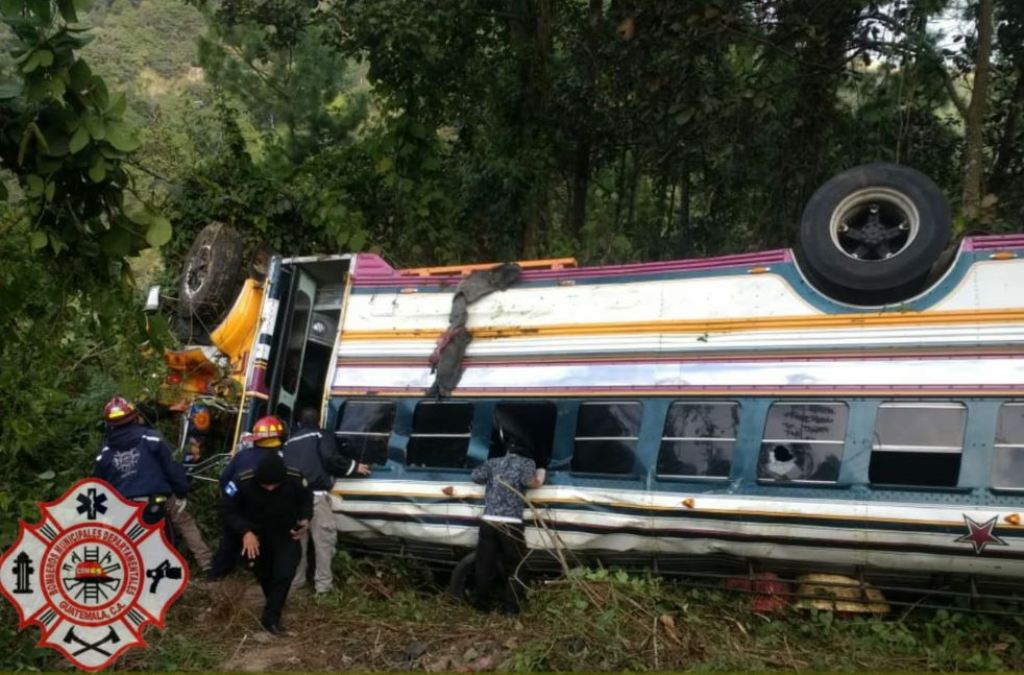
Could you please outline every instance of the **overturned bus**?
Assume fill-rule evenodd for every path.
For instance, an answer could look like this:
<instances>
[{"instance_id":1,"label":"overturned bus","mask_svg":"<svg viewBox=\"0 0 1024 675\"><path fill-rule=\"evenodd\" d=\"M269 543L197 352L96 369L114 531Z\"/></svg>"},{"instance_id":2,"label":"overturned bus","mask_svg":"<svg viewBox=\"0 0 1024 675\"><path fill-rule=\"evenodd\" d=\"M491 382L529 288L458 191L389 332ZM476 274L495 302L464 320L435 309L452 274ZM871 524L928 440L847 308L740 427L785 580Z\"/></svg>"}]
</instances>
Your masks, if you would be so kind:
<instances>
[{"instance_id":1,"label":"overturned bus","mask_svg":"<svg viewBox=\"0 0 1024 675\"><path fill-rule=\"evenodd\" d=\"M836 176L813 196L802 217L800 251L778 250L701 259L578 268L572 259L401 270L370 253L271 259L263 280L249 280L213 342L225 345L242 383L234 436L270 412L292 423L301 407L317 407L347 454L373 467L372 477L337 479L332 499L341 536L357 548L452 561L464 559L474 544L483 490L468 479L471 469L502 450L499 434L515 434L547 471L547 484L527 494L527 564L550 564L550 553L710 576L754 569L794 575L807 571L831 571L861 579L936 584L960 578L993 590L1024 576L1024 300L1024 235L967 237L950 250L950 212L934 184L916 171L890 165L867 165Z\"/></svg>"}]
</instances>

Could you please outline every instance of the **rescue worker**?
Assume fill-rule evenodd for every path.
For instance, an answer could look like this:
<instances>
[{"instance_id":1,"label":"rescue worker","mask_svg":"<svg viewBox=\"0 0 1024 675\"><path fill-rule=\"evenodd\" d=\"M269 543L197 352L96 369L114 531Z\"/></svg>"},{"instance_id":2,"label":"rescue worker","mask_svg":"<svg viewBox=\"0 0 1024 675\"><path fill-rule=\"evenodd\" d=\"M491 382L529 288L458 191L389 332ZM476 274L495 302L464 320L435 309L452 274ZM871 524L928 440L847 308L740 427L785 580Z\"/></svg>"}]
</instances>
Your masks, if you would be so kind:
<instances>
[{"instance_id":1,"label":"rescue worker","mask_svg":"<svg viewBox=\"0 0 1024 675\"><path fill-rule=\"evenodd\" d=\"M332 561L337 542L337 530L330 499L330 491L333 486L335 476L370 475L369 465L341 456L335 437L319 427L318 412L310 407L300 411L298 426L283 447L283 456L286 466L300 472L313 491L313 515L310 525L310 536L301 539L301 556L292 588L296 589L304 585L306 579L309 541L312 537L315 558L314 589L317 595L327 594L333 589Z\"/></svg>"},{"instance_id":2,"label":"rescue worker","mask_svg":"<svg viewBox=\"0 0 1024 675\"><path fill-rule=\"evenodd\" d=\"M278 454L285 434L285 426L282 420L276 416L266 416L257 420L253 427L253 432L242 433L235 454L222 471L218 481L223 499L235 496L237 490L237 481L240 475L256 468L262 459L269 454ZM221 538L206 580L215 582L223 579L233 570L238 559L242 544L242 533L233 530L226 521L222 508L221 518L222 529Z\"/></svg>"},{"instance_id":3,"label":"rescue worker","mask_svg":"<svg viewBox=\"0 0 1024 675\"><path fill-rule=\"evenodd\" d=\"M538 488L544 483L546 470L537 468L529 445L511 436L507 440L500 425L498 431L506 451L503 456L491 458L473 470L470 478L476 483L485 485L484 511L479 528L476 558L476 595L474 606L481 611L489 610L493 593L503 569L505 578L502 611L507 614L518 614L521 604L517 587L516 570L523 556L524 532L523 520L524 502L523 494L527 488ZM451 495L451 488L445 488L445 493Z\"/></svg>"},{"instance_id":4,"label":"rescue worker","mask_svg":"<svg viewBox=\"0 0 1024 675\"><path fill-rule=\"evenodd\" d=\"M125 498L148 503L143 514L143 521L150 524L158 522L167 515L168 498L172 495L184 500L189 490L184 468L172 459L171 450L154 429L142 422L134 406L122 397L114 397L104 407L103 418L107 428L101 449L96 458L93 475L108 482ZM172 540L174 531L167 519L165 525Z\"/></svg>"},{"instance_id":5,"label":"rescue worker","mask_svg":"<svg viewBox=\"0 0 1024 675\"><path fill-rule=\"evenodd\" d=\"M266 631L276 635L285 632L281 616L301 554L299 540L306 535L312 514L312 492L299 472L286 467L282 458L276 453L268 453L255 469L241 473L236 479L237 487L235 494L224 498L224 512L227 526L242 534L242 556L254 562L253 569L265 595L265 606L259 621Z\"/></svg>"}]
</instances>

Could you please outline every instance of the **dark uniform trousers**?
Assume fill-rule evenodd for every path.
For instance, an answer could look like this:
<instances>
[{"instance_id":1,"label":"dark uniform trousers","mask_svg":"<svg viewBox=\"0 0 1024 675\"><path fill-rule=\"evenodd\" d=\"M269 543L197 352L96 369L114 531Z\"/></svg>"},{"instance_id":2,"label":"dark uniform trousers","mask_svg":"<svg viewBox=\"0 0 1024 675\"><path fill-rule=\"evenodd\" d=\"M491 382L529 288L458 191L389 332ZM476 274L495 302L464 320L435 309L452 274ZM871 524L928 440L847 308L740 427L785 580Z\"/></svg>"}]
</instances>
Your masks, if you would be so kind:
<instances>
[{"instance_id":1,"label":"dark uniform trousers","mask_svg":"<svg viewBox=\"0 0 1024 675\"><path fill-rule=\"evenodd\" d=\"M254 572L262 588L266 602L260 621L265 625L278 624L301 557L301 547L299 541L292 538L289 532L282 534L259 535L259 555L255 563Z\"/></svg>"},{"instance_id":2,"label":"dark uniform trousers","mask_svg":"<svg viewBox=\"0 0 1024 675\"><path fill-rule=\"evenodd\" d=\"M524 543L524 528L523 523L495 522L485 520L480 523L475 566L476 597L475 604L478 609L488 609L497 585L504 580L503 599L505 612L518 612L520 607L520 594L519 583L515 578L517 569L523 557Z\"/></svg>"}]
</instances>

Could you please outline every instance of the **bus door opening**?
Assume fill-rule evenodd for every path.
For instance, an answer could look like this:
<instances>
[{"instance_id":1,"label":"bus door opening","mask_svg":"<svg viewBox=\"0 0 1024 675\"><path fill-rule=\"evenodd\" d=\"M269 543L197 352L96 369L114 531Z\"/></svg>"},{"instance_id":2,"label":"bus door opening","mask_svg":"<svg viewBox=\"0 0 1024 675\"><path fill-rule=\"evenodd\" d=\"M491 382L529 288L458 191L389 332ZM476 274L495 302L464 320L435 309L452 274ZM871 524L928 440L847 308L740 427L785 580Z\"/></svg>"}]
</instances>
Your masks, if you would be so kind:
<instances>
[{"instance_id":1,"label":"bus door opening","mask_svg":"<svg viewBox=\"0 0 1024 675\"><path fill-rule=\"evenodd\" d=\"M271 352L271 379L269 408L292 428L300 411L307 407L320 410L330 368L340 318L349 261L346 257L284 260L284 267L293 267L288 292L283 303L275 336L276 344Z\"/></svg>"}]
</instances>

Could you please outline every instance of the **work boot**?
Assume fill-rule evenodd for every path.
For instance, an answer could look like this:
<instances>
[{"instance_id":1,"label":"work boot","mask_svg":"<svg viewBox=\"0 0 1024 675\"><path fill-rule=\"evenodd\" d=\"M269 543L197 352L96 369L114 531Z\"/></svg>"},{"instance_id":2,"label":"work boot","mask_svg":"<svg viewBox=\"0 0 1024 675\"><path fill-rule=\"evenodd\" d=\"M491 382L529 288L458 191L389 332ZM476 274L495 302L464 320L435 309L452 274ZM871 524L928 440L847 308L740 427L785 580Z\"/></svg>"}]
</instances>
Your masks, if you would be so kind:
<instances>
[{"instance_id":1,"label":"work boot","mask_svg":"<svg viewBox=\"0 0 1024 675\"><path fill-rule=\"evenodd\" d=\"M286 628L279 622L274 623L261 621L261 626L269 633L276 636L281 636L286 634L287 632Z\"/></svg>"}]
</instances>

